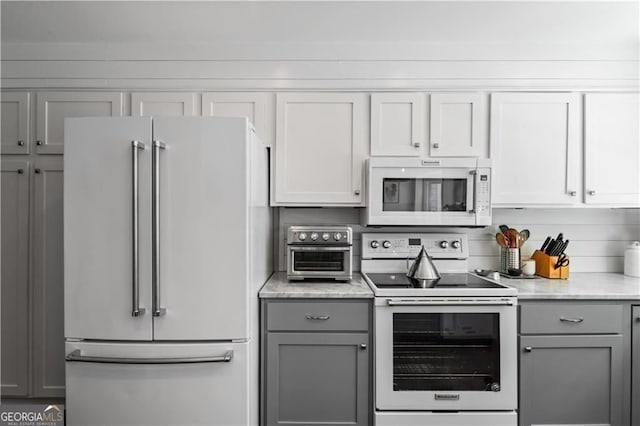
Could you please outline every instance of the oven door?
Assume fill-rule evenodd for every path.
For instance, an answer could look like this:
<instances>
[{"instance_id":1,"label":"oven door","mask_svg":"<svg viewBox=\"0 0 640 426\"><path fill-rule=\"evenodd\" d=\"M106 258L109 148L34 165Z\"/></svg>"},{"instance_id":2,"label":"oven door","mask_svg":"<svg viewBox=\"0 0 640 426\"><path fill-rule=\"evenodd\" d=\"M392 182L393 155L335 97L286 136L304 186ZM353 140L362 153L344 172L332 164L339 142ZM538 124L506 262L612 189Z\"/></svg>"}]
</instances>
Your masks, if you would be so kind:
<instances>
[{"instance_id":1,"label":"oven door","mask_svg":"<svg viewBox=\"0 0 640 426\"><path fill-rule=\"evenodd\" d=\"M288 251L288 264L287 273L288 279L321 278L332 278L340 280L348 280L352 278L352 246L297 246L290 245Z\"/></svg>"},{"instance_id":2,"label":"oven door","mask_svg":"<svg viewBox=\"0 0 640 426\"><path fill-rule=\"evenodd\" d=\"M517 403L516 300L512 298L487 298L471 300L433 299L395 299L377 298L375 313L375 354L376 406L378 410L515 410Z\"/></svg>"}]
</instances>

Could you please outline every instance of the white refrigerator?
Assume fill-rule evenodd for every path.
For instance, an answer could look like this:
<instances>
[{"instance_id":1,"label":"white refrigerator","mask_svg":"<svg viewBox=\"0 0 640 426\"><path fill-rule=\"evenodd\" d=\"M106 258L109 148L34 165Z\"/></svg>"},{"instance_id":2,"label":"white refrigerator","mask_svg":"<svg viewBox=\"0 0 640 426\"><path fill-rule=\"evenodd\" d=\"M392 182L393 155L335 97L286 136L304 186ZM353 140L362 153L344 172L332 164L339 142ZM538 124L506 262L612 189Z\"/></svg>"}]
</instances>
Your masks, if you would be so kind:
<instances>
[{"instance_id":1,"label":"white refrigerator","mask_svg":"<svg viewBox=\"0 0 640 426\"><path fill-rule=\"evenodd\" d=\"M272 222L268 199L268 152L246 119L203 117L128 117L124 118L73 118L65 120L64 187L65 331L67 424L72 426L197 425L242 426L258 424L258 291L271 274Z\"/></svg>"}]
</instances>

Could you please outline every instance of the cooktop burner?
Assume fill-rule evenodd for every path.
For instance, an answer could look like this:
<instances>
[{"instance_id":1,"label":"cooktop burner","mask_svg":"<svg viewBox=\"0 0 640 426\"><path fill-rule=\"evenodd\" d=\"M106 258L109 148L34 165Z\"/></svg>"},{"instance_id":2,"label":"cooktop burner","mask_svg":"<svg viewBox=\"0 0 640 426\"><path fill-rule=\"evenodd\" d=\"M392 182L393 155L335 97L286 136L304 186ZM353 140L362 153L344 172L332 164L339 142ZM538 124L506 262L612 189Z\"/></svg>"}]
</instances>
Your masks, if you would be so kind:
<instances>
[{"instance_id":1,"label":"cooktop burner","mask_svg":"<svg viewBox=\"0 0 640 426\"><path fill-rule=\"evenodd\" d=\"M431 288L503 288L504 286L483 279L467 273L448 273L441 274L441 278L427 287ZM426 288L417 281L411 279L402 273L367 273L368 277L375 286L379 288Z\"/></svg>"}]
</instances>

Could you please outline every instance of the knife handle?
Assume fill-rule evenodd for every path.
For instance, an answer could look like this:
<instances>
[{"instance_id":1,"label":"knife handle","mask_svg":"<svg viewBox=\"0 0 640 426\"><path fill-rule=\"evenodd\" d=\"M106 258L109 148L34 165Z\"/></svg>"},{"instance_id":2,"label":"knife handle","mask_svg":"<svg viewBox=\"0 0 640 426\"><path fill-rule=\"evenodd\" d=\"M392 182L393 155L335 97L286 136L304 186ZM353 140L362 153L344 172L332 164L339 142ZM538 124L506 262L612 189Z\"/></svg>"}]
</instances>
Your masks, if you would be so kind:
<instances>
[{"instance_id":1,"label":"knife handle","mask_svg":"<svg viewBox=\"0 0 640 426\"><path fill-rule=\"evenodd\" d=\"M551 237L549 235L545 240L540 249L541 252L545 252L545 250L547 246L550 242L551 241Z\"/></svg>"}]
</instances>

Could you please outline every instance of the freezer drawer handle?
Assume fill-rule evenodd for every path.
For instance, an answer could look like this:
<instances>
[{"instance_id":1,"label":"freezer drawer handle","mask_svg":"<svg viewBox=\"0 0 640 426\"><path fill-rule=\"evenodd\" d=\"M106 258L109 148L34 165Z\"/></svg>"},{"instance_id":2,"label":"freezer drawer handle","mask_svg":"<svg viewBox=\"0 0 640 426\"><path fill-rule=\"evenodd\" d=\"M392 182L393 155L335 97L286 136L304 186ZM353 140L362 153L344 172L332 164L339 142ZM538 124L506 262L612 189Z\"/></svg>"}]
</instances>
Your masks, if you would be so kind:
<instances>
[{"instance_id":1,"label":"freezer drawer handle","mask_svg":"<svg viewBox=\"0 0 640 426\"><path fill-rule=\"evenodd\" d=\"M131 315L135 317L142 316L145 312L145 308L140 308L139 285L139 178L138 155L138 150L145 150L145 144L139 141L135 140L131 142L132 150L132 240L132 262L133 266L132 271L132 310Z\"/></svg>"},{"instance_id":2,"label":"freezer drawer handle","mask_svg":"<svg viewBox=\"0 0 640 426\"><path fill-rule=\"evenodd\" d=\"M207 363L230 362L233 357L233 351L229 350L223 356L197 357L191 357L143 358L110 357L94 356L81 355L81 350L77 349L66 355L65 360L67 361L96 363L119 364L178 364L201 363Z\"/></svg>"},{"instance_id":3,"label":"freezer drawer handle","mask_svg":"<svg viewBox=\"0 0 640 426\"><path fill-rule=\"evenodd\" d=\"M159 154L161 149L166 149L165 143L155 140L151 143L153 147L152 152L152 211L152 276L153 308L153 316L158 317L166 314L166 308L161 307L160 288L160 159Z\"/></svg>"}]
</instances>

